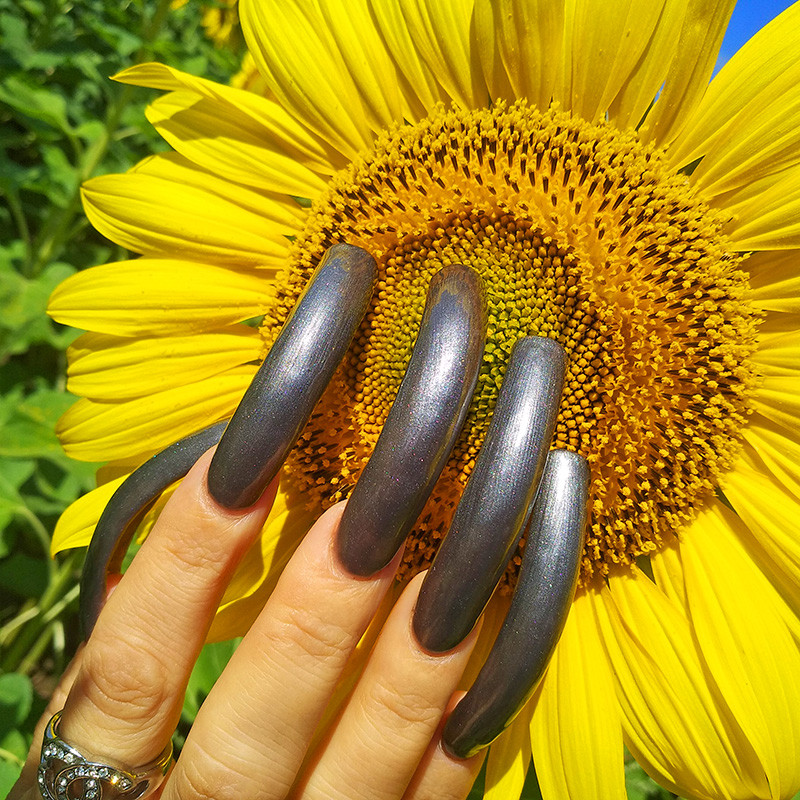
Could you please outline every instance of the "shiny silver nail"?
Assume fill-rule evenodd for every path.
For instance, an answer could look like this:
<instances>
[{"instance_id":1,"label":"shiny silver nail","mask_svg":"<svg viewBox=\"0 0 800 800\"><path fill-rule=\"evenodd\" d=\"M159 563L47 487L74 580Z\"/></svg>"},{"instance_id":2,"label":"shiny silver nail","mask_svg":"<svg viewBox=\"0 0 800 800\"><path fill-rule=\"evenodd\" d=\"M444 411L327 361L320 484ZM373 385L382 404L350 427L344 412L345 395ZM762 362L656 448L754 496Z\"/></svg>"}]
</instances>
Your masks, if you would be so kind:
<instances>
[{"instance_id":1,"label":"shiny silver nail","mask_svg":"<svg viewBox=\"0 0 800 800\"><path fill-rule=\"evenodd\" d=\"M218 442L227 424L227 420L215 424L169 446L142 464L115 491L101 515L88 548L83 567L80 584L79 618L83 639L87 640L105 603L107 574L120 570L121 564L137 526L150 507L171 484L185 476L200 456Z\"/></svg>"},{"instance_id":2,"label":"shiny silver nail","mask_svg":"<svg viewBox=\"0 0 800 800\"><path fill-rule=\"evenodd\" d=\"M245 508L256 502L280 468L345 354L368 307L377 273L377 266L371 255L361 248L345 244L338 244L329 248L237 408L220 442L209 469L208 484L210 493L219 504L227 508Z\"/></svg>"},{"instance_id":3,"label":"shiny silver nail","mask_svg":"<svg viewBox=\"0 0 800 800\"><path fill-rule=\"evenodd\" d=\"M439 652L451 649L466 637L482 612L514 551L530 515L556 422L566 368L566 358L562 346L552 339L541 337L526 337L517 341L511 355L487 435L448 532L423 583L413 618L414 631L421 645L430 651Z\"/></svg>"},{"instance_id":4,"label":"shiny silver nail","mask_svg":"<svg viewBox=\"0 0 800 800\"><path fill-rule=\"evenodd\" d=\"M448 719L443 734L443 744L450 753L459 758L468 758L493 741L510 723L530 698L543 675L563 630L575 592L583 546L588 512L589 469L586 461L581 455L558 449L549 454L530 525L519 578L509 611L488 658L473 685Z\"/></svg>"},{"instance_id":5,"label":"shiny silver nail","mask_svg":"<svg viewBox=\"0 0 800 800\"><path fill-rule=\"evenodd\" d=\"M485 345L486 312L482 281L475 271L463 266L453 265L440 270L432 279L425 308L411 359L374 451L347 503L340 525L337 539L339 556L346 569L357 575L371 575L387 565L400 547L421 511L452 450L467 413L478 375Z\"/></svg>"}]
</instances>

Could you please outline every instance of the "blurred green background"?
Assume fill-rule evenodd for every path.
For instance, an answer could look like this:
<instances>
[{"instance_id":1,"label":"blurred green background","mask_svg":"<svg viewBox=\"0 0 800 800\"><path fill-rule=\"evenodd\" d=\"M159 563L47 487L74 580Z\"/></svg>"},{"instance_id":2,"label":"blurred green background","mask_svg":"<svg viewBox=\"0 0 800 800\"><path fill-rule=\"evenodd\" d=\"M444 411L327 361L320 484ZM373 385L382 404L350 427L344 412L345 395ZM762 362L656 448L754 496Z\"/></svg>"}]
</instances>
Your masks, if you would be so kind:
<instances>
[{"instance_id":1,"label":"blurred green background","mask_svg":"<svg viewBox=\"0 0 800 800\"><path fill-rule=\"evenodd\" d=\"M144 107L156 93L110 82L109 76L140 61L157 60L198 75L227 83L238 69L242 54L241 36L215 42L209 35L227 3L133 0L0 0L0 357L0 798L5 796L18 775L46 700L77 645L77 581L83 551L63 554L53 560L49 554L51 534L60 512L81 493L94 487L95 465L73 462L64 455L53 432L57 418L75 399L65 391L65 349L77 334L50 321L44 313L48 296L60 281L81 268L129 257L127 252L94 233L81 213L79 184L93 175L123 171L150 153L166 148L144 118ZM206 647L191 680L177 740L179 746L203 699L235 647L235 642ZM664 800L673 796L654 785L632 760L626 760L626 774L630 800ZM533 773L524 791L527 798L540 797Z\"/></svg>"}]
</instances>

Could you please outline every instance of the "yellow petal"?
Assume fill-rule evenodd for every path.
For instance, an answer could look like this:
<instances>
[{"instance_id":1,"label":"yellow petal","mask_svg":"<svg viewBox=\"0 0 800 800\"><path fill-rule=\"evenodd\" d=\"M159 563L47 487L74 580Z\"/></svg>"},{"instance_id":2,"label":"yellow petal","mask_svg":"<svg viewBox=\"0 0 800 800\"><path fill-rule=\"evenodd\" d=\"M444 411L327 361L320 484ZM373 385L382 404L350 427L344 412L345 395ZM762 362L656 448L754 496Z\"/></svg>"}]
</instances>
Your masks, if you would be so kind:
<instances>
[{"instance_id":1,"label":"yellow petal","mask_svg":"<svg viewBox=\"0 0 800 800\"><path fill-rule=\"evenodd\" d=\"M309 509L306 502L281 484L275 502L259 538L244 556L226 590L208 636L209 641L217 641L243 635L259 614L287 563L320 512L316 509Z\"/></svg>"},{"instance_id":2,"label":"yellow petal","mask_svg":"<svg viewBox=\"0 0 800 800\"><path fill-rule=\"evenodd\" d=\"M800 424L800 376L768 375L758 389L753 401L754 408L768 418L785 427L797 429Z\"/></svg>"},{"instance_id":3,"label":"yellow petal","mask_svg":"<svg viewBox=\"0 0 800 800\"><path fill-rule=\"evenodd\" d=\"M609 119L620 128L629 127L637 127L654 101L670 71L673 59L678 51L678 43L690 2L686 0L666 0L651 39L627 81L609 107Z\"/></svg>"},{"instance_id":4,"label":"yellow petal","mask_svg":"<svg viewBox=\"0 0 800 800\"><path fill-rule=\"evenodd\" d=\"M692 173L692 181L705 197L712 197L781 170L797 162L800 142L800 6L795 4L759 31L727 63L714 78L701 102L688 120L670 156L670 160L677 166L689 163L702 156L703 160Z\"/></svg>"},{"instance_id":5,"label":"yellow petal","mask_svg":"<svg viewBox=\"0 0 800 800\"><path fill-rule=\"evenodd\" d=\"M277 150L266 136L267 132L256 120L239 110L189 91L175 91L153 102L146 111L147 118L165 140L179 153L202 168L228 180L267 191L290 194L314 200L324 190L326 183L323 178L306 167L293 157Z\"/></svg>"},{"instance_id":6,"label":"yellow petal","mask_svg":"<svg viewBox=\"0 0 800 800\"><path fill-rule=\"evenodd\" d=\"M749 257L745 264L746 269L750 272L751 301L757 308L782 312L800 313L800 250L786 250L784 251L757 253Z\"/></svg>"},{"instance_id":7,"label":"yellow petal","mask_svg":"<svg viewBox=\"0 0 800 800\"><path fill-rule=\"evenodd\" d=\"M264 343L256 330L245 325L225 330L185 336L133 339L90 333L79 337L68 350L69 363L67 389L75 394L97 400L118 400L138 397L171 388L177 383L189 383L207 378L243 364L262 360L264 353Z\"/></svg>"},{"instance_id":8,"label":"yellow petal","mask_svg":"<svg viewBox=\"0 0 800 800\"><path fill-rule=\"evenodd\" d=\"M640 134L643 139L664 146L673 141L680 132L693 108L698 104L706 91L729 20L737 0L689 0L677 44L674 58L669 67L664 86Z\"/></svg>"},{"instance_id":9,"label":"yellow petal","mask_svg":"<svg viewBox=\"0 0 800 800\"><path fill-rule=\"evenodd\" d=\"M451 99L464 108L480 107L486 104L488 93L484 82L478 53L470 34L473 0L454 0L432 3L422 0L399 0L399 4L415 49Z\"/></svg>"},{"instance_id":10,"label":"yellow petal","mask_svg":"<svg viewBox=\"0 0 800 800\"><path fill-rule=\"evenodd\" d=\"M288 236L295 234L302 226L305 212L294 200L259 193L204 172L176 154L166 154L149 158L124 175L109 175L91 179L82 188L85 211L95 228L113 241L133 251L154 256L160 255L239 265L278 267L286 256L289 244Z\"/></svg>"},{"instance_id":11,"label":"yellow petal","mask_svg":"<svg viewBox=\"0 0 800 800\"><path fill-rule=\"evenodd\" d=\"M209 330L261 315L267 310L271 289L270 281L252 273L236 272L220 267L193 262L167 259L138 259L99 266L74 274L60 284L50 298L48 313L59 322L79 328L121 336L147 336L178 333L186 334Z\"/></svg>"},{"instance_id":12,"label":"yellow petal","mask_svg":"<svg viewBox=\"0 0 800 800\"><path fill-rule=\"evenodd\" d=\"M751 552L757 555L757 561L769 575L796 612L800 612L800 502L768 476L752 468L741 459L735 468L724 476L721 485L726 497L749 530L745 532L740 527L739 532Z\"/></svg>"},{"instance_id":13,"label":"yellow petal","mask_svg":"<svg viewBox=\"0 0 800 800\"><path fill-rule=\"evenodd\" d=\"M708 669L740 726L753 746L766 776L772 797L790 797L800 789L800 719L796 713L800 705L800 653L785 623L780 598L743 548L734 531L743 527L741 521L719 502L713 502L700 514L680 546L694 631Z\"/></svg>"},{"instance_id":14,"label":"yellow petal","mask_svg":"<svg viewBox=\"0 0 800 800\"><path fill-rule=\"evenodd\" d=\"M665 0L642 3L631 0L609 3L604 0L567 0L565 15L565 35L561 68L555 86L554 97L564 108L588 120L595 120L604 116L611 102L625 85L651 38Z\"/></svg>"},{"instance_id":15,"label":"yellow petal","mask_svg":"<svg viewBox=\"0 0 800 800\"><path fill-rule=\"evenodd\" d=\"M542 109L548 108L552 95L563 43L564 5L543 0L478 0L475 4L474 27L484 74L492 99L502 98L510 102L522 97Z\"/></svg>"},{"instance_id":16,"label":"yellow petal","mask_svg":"<svg viewBox=\"0 0 800 800\"><path fill-rule=\"evenodd\" d=\"M780 336L776 336L760 342L757 350L752 354L751 359L756 365L760 373L764 375L773 375L798 376L800 369L800 331L794 331Z\"/></svg>"},{"instance_id":17,"label":"yellow petal","mask_svg":"<svg viewBox=\"0 0 800 800\"><path fill-rule=\"evenodd\" d=\"M742 800L763 797L763 780L759 782L759 764L754 762L748 742L731 722L727 709L718 703L694 644L691 628L681 608L675 604L638 570L613 576L610 582L611 591L604 591L595 609L605 647L610 660L622 713L626 745L651 776L675 793L704 799L735 798Z\"/></svg>"},{"instance_id":18,"label":"yellow petal","mask_svg":"<svg viewBox=\"0 0 800 800\"><path fill-rule=\"evenodd\" d=\"M510 598L495 592L483 613L479 635L467 666L459 683L459 689L465 691L471 686L487 659L498 633L505 619L510 603Z\"/></svg>"},{"instance_id":19,"label":"yellow petal","mask_svg":"<svg viewBox=\"0 0 800 800\"><path fill-rule=\"evenodd\" d=\"M319 4L324 23L331 35L337 51L350 77L357 87L365 115L372 129L378 131L402 121L408 114L411 105L401 92L401 85L396 67L370 13L367 0L320 0Z\"/></svg>"},{"instance_id":20,"label":"yellow petal","mask_svg":"<svg viewBox=\"0 0 800 800\"><path fill-rule=\"evenodd\" d=\"M778 481L797 498L800 499L800 431L795 430L794 439L790 436L788 431L759 414L753 414L749 420L743 434L746 441L756 452L765 466Z\"/></svg>"},{"instance_id":21,"label":"yellow petal","mask_svg":"<svg viewBox=\"0 0 800 800\"><path fill-rule=\"evenodd\" d=\"M446 100L447 96L430 69L415 48L401 6L394 0L369 0L370 9L382 38L399 72L398 76L404 89L403 94L411 105L412 118L416 119L423 116L438 103Z\"/></svg>"},{"instance_id":22,"label":"yellow petal","mask_svg":"<svg viewBox=\"0 0 800 800\"><path fill-rule=\"evenodd\" d=\"M219 116L234 120L250 133L260 131L259 138L264 148L297 163L318 174L327 175L346 164L341 156L292 117L280 104L249 91L233 88L187 74L171 67L155 63L147 63L124 70L113 77L119 82L168 91L188 90L207 100L212 101L219 110Z\"/></svg>"},{"instance_id":23,"label":"yellow petal","mask_svg":"<svg viewBox=\"0 0 800 800\"><path fill-rule=\"evenodd\" d=\"M357 87L346 67L316 5L298 0L240 0L239 7L242 26L248 47L272 91L286 109L302 123L351 159L372 144L372 133Z\"/></svg>"},{"instance_id":24,"label":"yellow petal","mask_svg":"<svg viewBox=\"0 0 800 800\"><path fill-rule=\"evenodd\" d=\"M624 777L622 727L609 664L600 639L588 592L580 592L574 602L563 633L539 691L531 722L531 735L534 763L542 796L546 800L624 800L626 796Z\"/></svg>"},{"instance_id":25,"label":"yellow petal","mask_svg":"<svg viewBox=\"0 0 800 800\"><path fill-rule=\"evenodd\" d=\"M127 474L106 483L78 498L63 512L56 524L51 544L51 554L54 555L67 549L88 545L101 514L113 494L126 478Z\"/></svg>"},{"instance_id":26,"label":"yellow petal","mask_svg":"<svg viewBox=\"0 0 800 800\"><path fill-rule=\"evenodd\" d=\"M676 541L668 546L663 546L656 551L650 554L650 562L656 584L669 600L688 614L688 600L686 595L685 582L681 560Z\"/></svg>"},{"instance_id":27,"label":"yellow petal","mask_svg":"<svg viewBox=\"0 0 800 800\"><path fill-rule=\"evenodd\" d=\"M66 452L72 457L80 460L97 461L135 457L147 451L159 450L171 443L232 414L253 376L256 367L238 367L220 375L125 402L97 402L83 399L74 404L59 420L57 431Z\"/></svg>"},{"instance_id":28,"label":"yellow petal","mask_svg":"<svg viewBox=\"0 0 800 800\"><path fill-rule=\"evenodd\" d=\"M735 218L725 228L725 232L731 239L735 248L740 251L800 248L800 167L783 171L781 178L754 197L745 197L739 202L726 202L724 210Z\"/></svg>"},{"instance_id":29,"label":"yellow petal","mask_svg":"<svg viewBox=\"0 0 800 800\"><path fill-rule=\"evenodd\" d=\"M490 747L486 765L484 800L518 800L524 785L526 774L531 762L531 749L529 728L532 708L530 702L518 715L511 724Z\"/></svg>"}]
</instances>

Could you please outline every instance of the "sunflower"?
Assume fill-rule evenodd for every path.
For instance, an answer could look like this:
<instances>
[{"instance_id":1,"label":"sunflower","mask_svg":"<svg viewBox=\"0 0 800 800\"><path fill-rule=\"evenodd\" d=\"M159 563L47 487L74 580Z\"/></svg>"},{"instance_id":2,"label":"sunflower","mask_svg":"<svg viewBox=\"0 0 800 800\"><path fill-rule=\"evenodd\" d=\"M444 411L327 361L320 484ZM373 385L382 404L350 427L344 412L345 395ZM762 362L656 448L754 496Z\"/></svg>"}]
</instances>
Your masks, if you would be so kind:
<instances>
[{"instance_id":1,"label":"sunflower","mask_svg":"<svg viewBox=\"0 0 800 800\"><path fill-rule=\"evenodd\" d=\"M265 90L259 93L223 86L154 63L127 69L116 80L166 91L147 115L175 152L151 157L124 174L94 178L83 187L86 213L99 232L143 257L78 273L55 290L50 309L56 320L88 330L70 350L69 389L83 397L62 417L59 434L69 455L104 462L98 488L67 510L55 534L55 550L85 545L102 508L125 474L171 442L231 414L326 247L342 239L367 248L379 262L380 277L370 310L341 370L320 403L284 469L279 497L259 545L245 559L219 610L212 636L234 636L253 619L294 547L320 510L349 493L371 451L407 364L431 274L450 262L472 265L487 283L489 343L464 432L407 546L401 581L428 565L481 445L513 342L521 335L550 336L563 344L570 363L553 445L582 453L592 466L591 516L579 587L562 639L536 695L488 754L486 797L517 797L532 758L545 799L625 798L623 747L663 786L690 798L788 798L800 789L800 284L800 2L762 30L708 83L733 2L585 0L240 0L241 25ZM474 660L477 669L507 605L519 561L516 557L490 607Z\"/></svg>"},{"instance_id":2,"label":"sunflower","mask_svg":"<svg viewBox=\"0 0 800 800\"><path fill-rule=\"evenodd\" d=\"M238 0L217 0L202 5L202 24L206 35L218 47L238 45L240 39L237 6ZM190 0L173 0L170 8L177 9L186 5Z\"/></svg>"}]
</instances>

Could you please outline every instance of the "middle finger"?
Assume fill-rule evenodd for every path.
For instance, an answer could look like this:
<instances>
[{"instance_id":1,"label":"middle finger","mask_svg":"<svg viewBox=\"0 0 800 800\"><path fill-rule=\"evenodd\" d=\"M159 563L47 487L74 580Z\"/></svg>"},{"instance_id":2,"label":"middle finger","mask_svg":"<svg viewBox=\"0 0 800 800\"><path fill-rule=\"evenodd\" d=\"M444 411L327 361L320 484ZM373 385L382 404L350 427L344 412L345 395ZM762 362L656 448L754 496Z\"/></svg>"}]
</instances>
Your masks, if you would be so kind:
<instances>
[{"instance_id":1,"label":"middle finger","mask_svg":"<svg viewBox=\"0 0 800 800\"><path fill-rule=\"evenodd\" d=\"M210 693L197 716L163 798L270 798L283 798L295 778L317 724L349 658L392 581L400 554L384 569L367 579L356 578L343 569L333 546L342 510L341 504L329 510L310 530L282 575L270 599Z\"/></svg>"}]
</instances>

